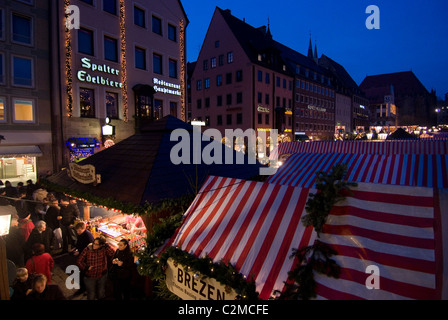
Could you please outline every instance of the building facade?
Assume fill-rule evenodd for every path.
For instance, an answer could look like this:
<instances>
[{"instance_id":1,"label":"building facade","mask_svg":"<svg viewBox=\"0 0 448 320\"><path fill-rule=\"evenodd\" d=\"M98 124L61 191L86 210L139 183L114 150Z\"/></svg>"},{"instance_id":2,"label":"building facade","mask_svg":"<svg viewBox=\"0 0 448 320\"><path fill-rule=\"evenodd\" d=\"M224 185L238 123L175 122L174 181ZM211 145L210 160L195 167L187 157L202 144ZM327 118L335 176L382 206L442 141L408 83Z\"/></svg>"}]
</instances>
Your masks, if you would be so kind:
<instances>
[{"instance_id":1,"label":"building facade","mask_svg":"<svg viewBox=\"0 0 448 320\"><path fill-rule=\"evenodd\" d=\"M79 160L128 137L136 132L139 127L167 115L173 115L186 121L186 56L185 45L188 20L181 3L177 0L138 1L118 0L75 0L73 1L56 1L52 11L54 27L52 37L54 41L52 55L53 61L58 61L59 68L52 70L54 79L53 90L60 95L55 97L52 105L56 135L53 148L57 151L56 167L63 167L69 162ZM108 128L110 132L102 131Z\"/></svg>"},{"instance_id":2,"label":"building facade","mask_svg":"<svg viewBox=\"0 0 448 320\"><path fill-rule=\"evenodd\" d=\"M283 141L290 141L292 137L292 111L293 77L286 69L285 65L273 40L268 27L255 28L233 16L230 11L216 8L190 79L191 91L191 118L205 123L204 129L215 128L221 132L223 144L234 145L236 150L244 151L249 141L229 141L225 134L225 129L240 129L244 131L251 129L266 134L267 151L274 147L270 133L272 129L278 129L278 140ZM266 157L266 154L259 153L259 159Z\"/></svg>"},{"instance_id":3,"label":"building facade","mask_svg":"<svg viewBox=\"0 0 448 320\"><path fill-rule=\"evenodd\" d=\"M51 78L49 70L52 65L50 51L50 41L49 32L50 28L49 1L24 0L20 1L2 0L0 4L0 134L4 138L0 145L0 180L8 180L14 184L31 179L34 183L38 177L53 170L53 161L51 109Z\"/></svg>"}]
</instances>

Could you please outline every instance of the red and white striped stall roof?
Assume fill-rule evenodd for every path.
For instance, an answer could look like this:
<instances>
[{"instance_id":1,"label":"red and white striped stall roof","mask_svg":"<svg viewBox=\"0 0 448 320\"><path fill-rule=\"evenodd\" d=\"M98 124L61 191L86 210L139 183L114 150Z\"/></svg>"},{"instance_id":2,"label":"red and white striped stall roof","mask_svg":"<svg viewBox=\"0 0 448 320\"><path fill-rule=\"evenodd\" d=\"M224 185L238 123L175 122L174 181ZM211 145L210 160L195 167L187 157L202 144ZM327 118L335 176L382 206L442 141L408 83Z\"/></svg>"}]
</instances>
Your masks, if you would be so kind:
<instances>
[{"instance_id":1,"label":"red and white striped stall roof","mask_svg":"<svg viewBox=\"0 0 448 320\"><path fill-rule=\"evenodd\" d=\"M303 153L342 153L365 154L382 154L386 155L393 154L448 154L448 140L392 140L388 141L324 141L302 142L286 142L282 143L270 153L270 160L276 159L282 155L286 154Z\"/></svg>"},{"instance_id":2,"label":"red and white striped stall roof","mask_svg":"<svg viewBox=\"0 0 448 320\"><path fill-rule=\"evenodd\" d=\"M337 279L316 275L318 299L438 299L442 298L443 272L447 270L442 263L442 226L447 224L441 222L440 206L432 188L416 188L397 186L382 186L371 184L358 184L351 196L333 208L320 239L334 247L339 254L333 257L342 268L341 278ZM313 228L302 226L301 217L306 214L305 205L310 192L315 193L313 189L292 187L276 184L210 176L186 213L183 223L165 246L175 246L198 257L210 256L215 262L224 261L233 264L240 273L249 277L253 274L260 299L269 299L275 290L283 290L289 272L293 269L295 260L290 258L293 248L297 249L314 243L317 236ZM380 272L380 290L369 290L365 285L368 275L365 271L368 265L376 265Z\"/></svg>"},{"instance_id":3,"label":"red and white striped stall roof","mask_svg":"<svg viewBox=\"0 0 448 320\"><path fill-rule=\"evenodd\" d=\"M339 280L316 274L317 290L318 299L379 299L383 300L394 299L447 299L447 259L443 255L447 250L447 208L441 207L440 194L444 198L442 202L446 203L446 192L438 192L431 188L424 188L368 184L359 184L352 194L332 209L320 237L321 241L329 245L339 253L332 257L342 269ZM377 266L379 273L379 289L367 289L366 283L370 285L368 278L371 274L366 272L368 266Z\"/></svg>"},{"instance_id":4,"label":"red and white striped stall roof","mask_svg":"<svg viewBox=\"0 0 448 320\"><path fill-rule=\"evenodd\" d=\"M347 181L409 186L413 186L443 188L448 188L448 154L393 154L389 155L328 153L297 153L290 156L274 175L270 176L266 182L299 187L313 187L315 183L316 172L320 171L328 173L335 164L346 163L348 167L346 178Z\"/></svg>"}]
</instances>

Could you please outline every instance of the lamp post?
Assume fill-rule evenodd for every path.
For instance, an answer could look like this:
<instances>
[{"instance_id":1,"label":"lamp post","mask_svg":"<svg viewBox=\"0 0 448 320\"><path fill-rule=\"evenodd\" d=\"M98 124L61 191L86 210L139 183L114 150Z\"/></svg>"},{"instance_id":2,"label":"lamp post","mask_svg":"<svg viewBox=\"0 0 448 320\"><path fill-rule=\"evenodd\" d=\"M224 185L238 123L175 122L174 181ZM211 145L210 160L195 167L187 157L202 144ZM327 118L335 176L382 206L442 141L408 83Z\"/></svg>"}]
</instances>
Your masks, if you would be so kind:
<instances>
[{"instance_id":1,"label":"lamp post","mask_svg":"<svg viewBox=\"0 0 448 320\"><path fill-rule=\"evenodd\" d=\"M9 213L2 212L2 208L0 206L0 300L9 300L9 287L8 274L6 252L6 244L3 237L9 234L10 225L11 219L11 214Z\"/></svg>"}]
</instances>

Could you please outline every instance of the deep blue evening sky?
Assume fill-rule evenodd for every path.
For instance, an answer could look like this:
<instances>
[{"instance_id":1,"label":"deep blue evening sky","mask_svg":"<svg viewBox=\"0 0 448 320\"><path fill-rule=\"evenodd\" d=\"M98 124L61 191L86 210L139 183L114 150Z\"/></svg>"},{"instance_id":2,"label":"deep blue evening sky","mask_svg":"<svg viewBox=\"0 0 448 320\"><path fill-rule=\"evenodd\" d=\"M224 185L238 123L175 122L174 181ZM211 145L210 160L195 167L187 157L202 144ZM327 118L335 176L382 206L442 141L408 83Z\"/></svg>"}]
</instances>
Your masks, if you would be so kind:
<instances>
[{"instance_id":1,"label":"deep blue evening sky","mask_svg":"<svg viewBox=\"0 0 448 320\"><path fill-rule=\"evenodd\" d=\"M345 67L354 80L360 84L366 75L372 75L412 70L428 90L435 89L438 97L443 97L448 90L448 0L428 0L424 1L406 0L324 0L318 1L310 0L184 0L182 2L190 23L187 28L187 61L192 62L196 60L216 6L225 9L230 9L233 15L255 27L267 24L269 18L271 32L275 40L303 54L307 54L310 32L313 44L317 41L318 55L325 54ZM380 30L367 30L365 23L370 14L365 13L368 5L377 5L380 10Z\"/></svg>"}]
</instances>

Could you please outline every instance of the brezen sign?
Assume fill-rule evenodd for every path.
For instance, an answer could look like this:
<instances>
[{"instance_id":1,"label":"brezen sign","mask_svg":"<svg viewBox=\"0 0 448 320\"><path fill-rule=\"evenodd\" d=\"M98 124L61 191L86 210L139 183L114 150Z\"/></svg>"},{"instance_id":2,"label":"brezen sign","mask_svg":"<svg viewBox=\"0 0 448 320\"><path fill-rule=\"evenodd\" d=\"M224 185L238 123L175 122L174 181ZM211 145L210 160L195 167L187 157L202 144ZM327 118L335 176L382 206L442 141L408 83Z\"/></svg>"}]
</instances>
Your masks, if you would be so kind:
<instances>
[{"instance_id":1,"label":"brezen sign","mask_svg":"<svg viewBox=\"0 0 448 320\"><path fill-rule=\"evenodd\" d=\"M190 271L186 271L182 265L175 263L173 259L169 258L167 261L168 267L166 271L166 284L168 289L183 300L235 300L238 294L231 288L227 286L224 286L212 278L205 277L197 273L194 273Z\"/></svg>"}]
</instances>

